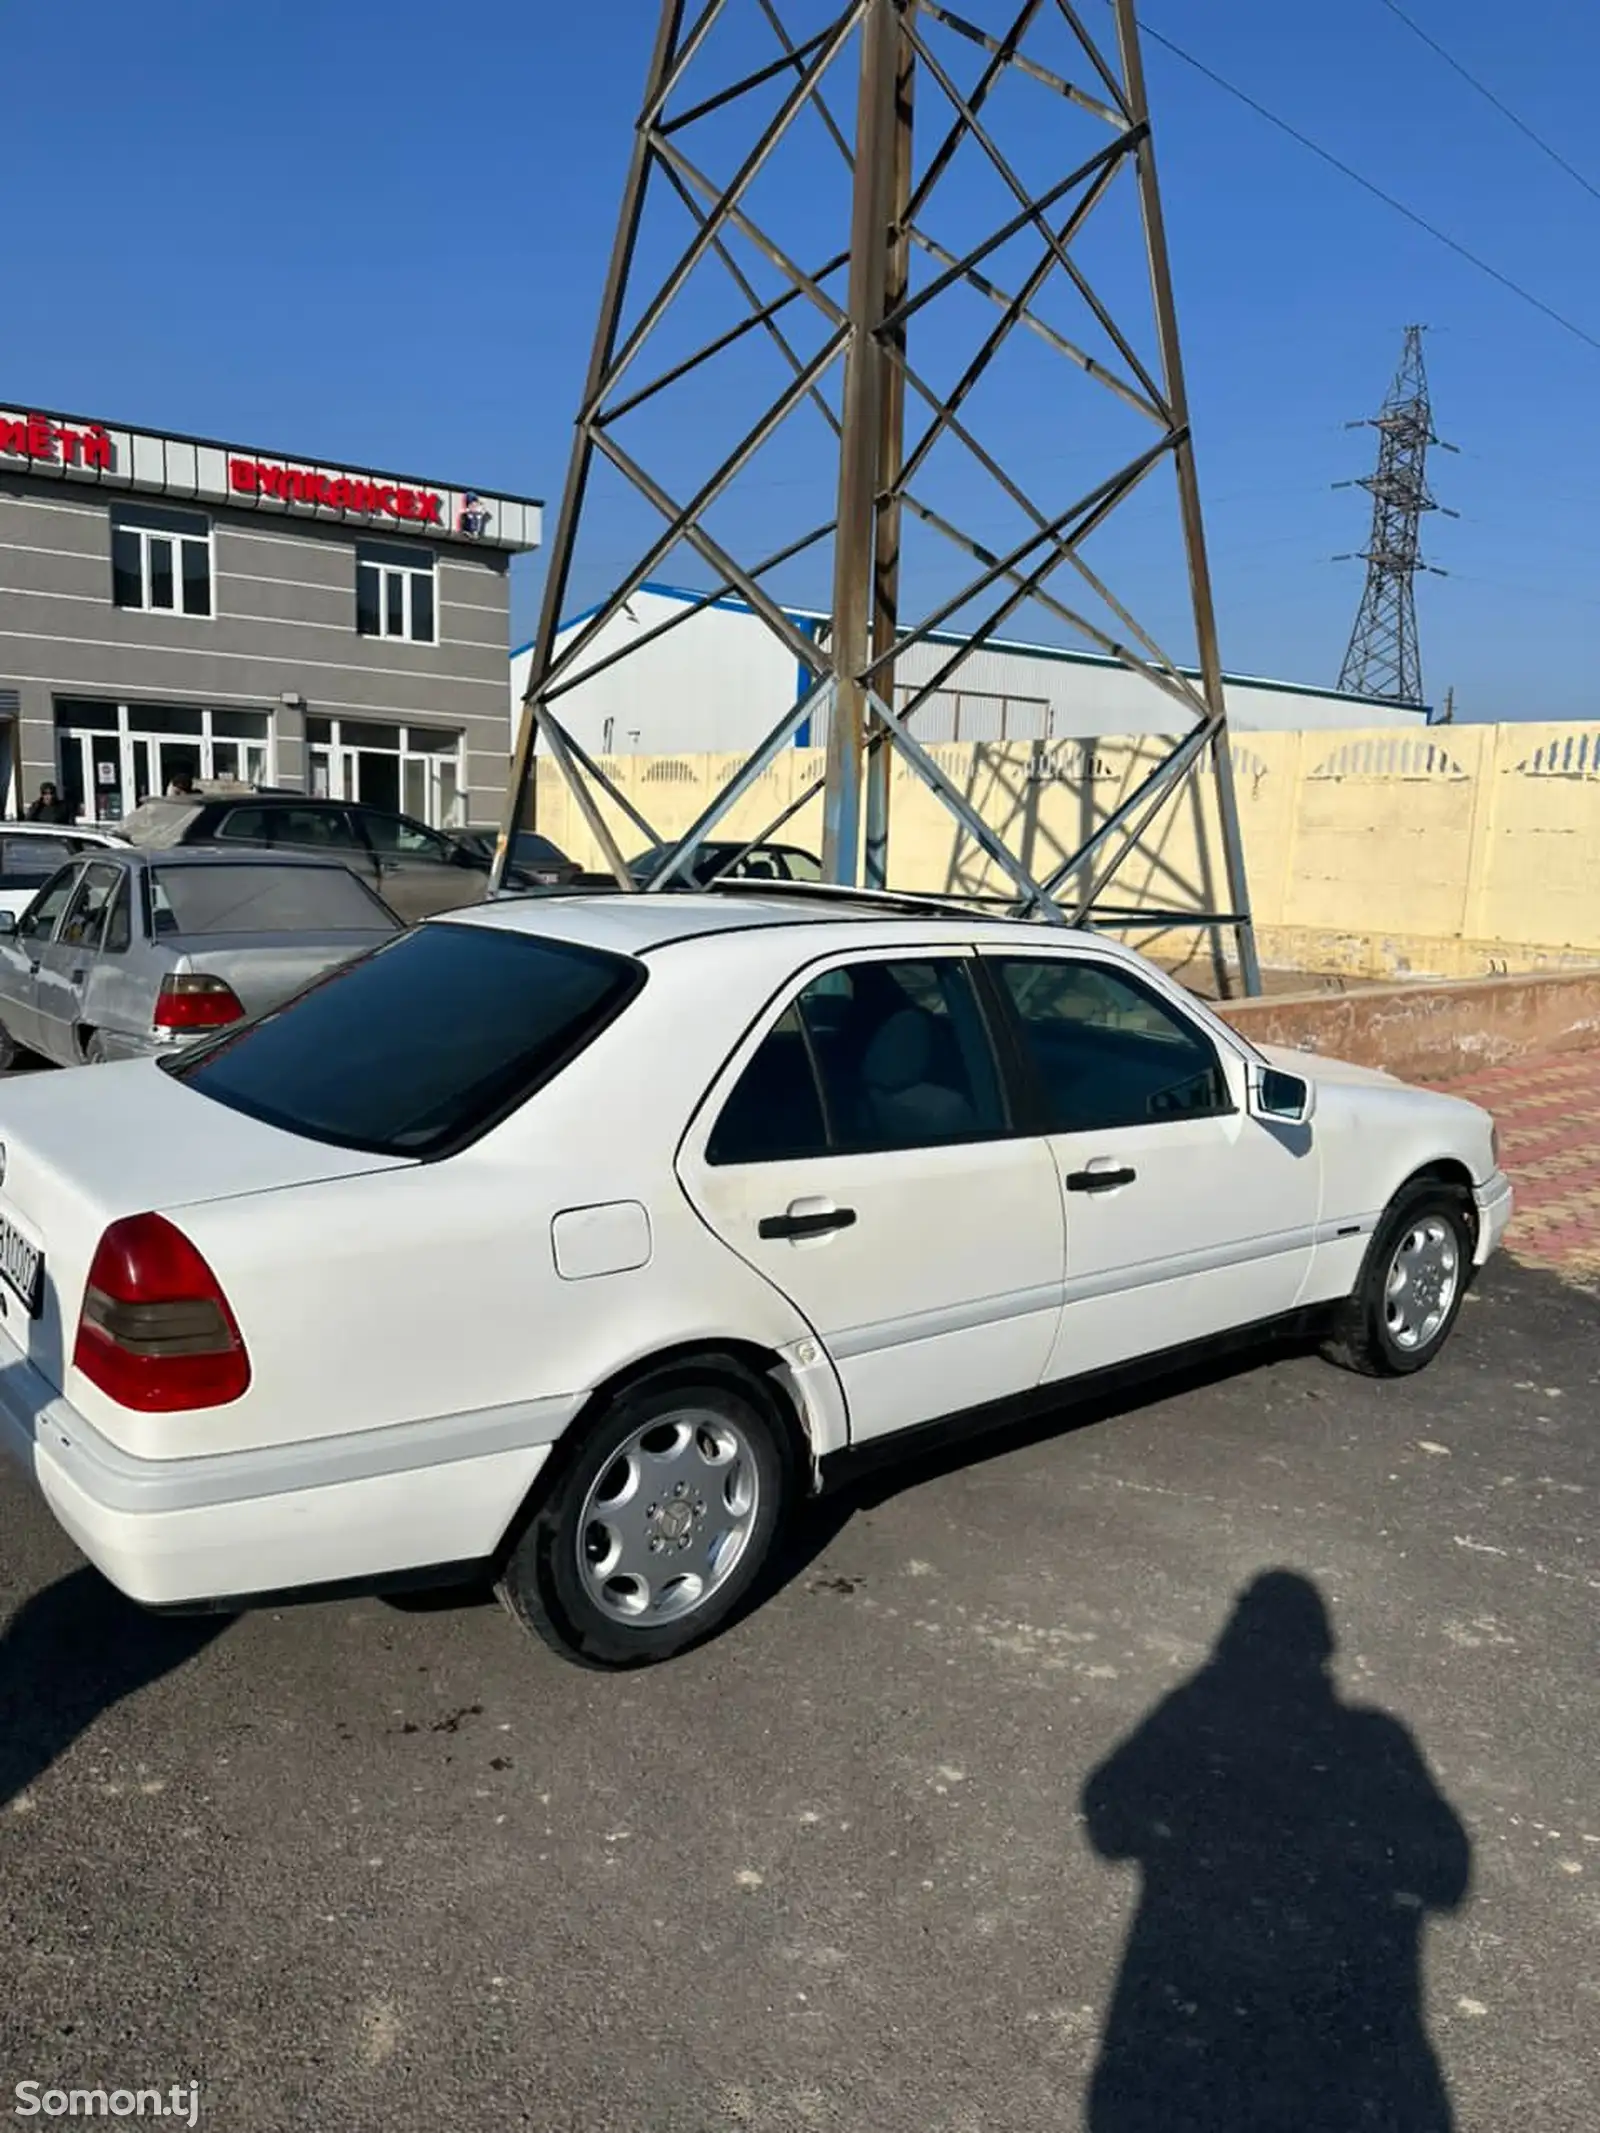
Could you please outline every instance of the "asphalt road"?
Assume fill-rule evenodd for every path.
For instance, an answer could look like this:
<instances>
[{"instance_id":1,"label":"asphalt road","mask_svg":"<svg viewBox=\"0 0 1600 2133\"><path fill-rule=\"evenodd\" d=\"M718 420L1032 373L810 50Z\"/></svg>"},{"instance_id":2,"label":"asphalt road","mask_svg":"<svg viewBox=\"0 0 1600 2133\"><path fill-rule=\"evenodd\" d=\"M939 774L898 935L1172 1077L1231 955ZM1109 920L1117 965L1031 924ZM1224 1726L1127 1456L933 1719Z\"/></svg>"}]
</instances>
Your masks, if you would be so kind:
<instances>
[{"instance_id":1,"label":"asphalt road","mask_svg":"<svg viewBox=\"0 0 1600 2133\"><path fill-rule=\"evenodd\" d=\"M1471 1302L1447 1358L1413 1384L1369 1385L1300 1355L1234 1371L876 1482L813 1521L781 1592L718 1643L671 1667L621 1679L577 1672L524 1640L494 1604L329 1603L222 1623L155 1623L115 1598L8 1474L0 1479L0 2122L22 2079L78 2087L201 2082L200 2124L225 2129L532 2126L553 2133L1072 2133L1432 2133L1445 2126L1590 2133L1600 2081L1600 1795L1595 1660L1600 1304L1547 1274L1500 1264Z\"/></svg>"}]
</instances>

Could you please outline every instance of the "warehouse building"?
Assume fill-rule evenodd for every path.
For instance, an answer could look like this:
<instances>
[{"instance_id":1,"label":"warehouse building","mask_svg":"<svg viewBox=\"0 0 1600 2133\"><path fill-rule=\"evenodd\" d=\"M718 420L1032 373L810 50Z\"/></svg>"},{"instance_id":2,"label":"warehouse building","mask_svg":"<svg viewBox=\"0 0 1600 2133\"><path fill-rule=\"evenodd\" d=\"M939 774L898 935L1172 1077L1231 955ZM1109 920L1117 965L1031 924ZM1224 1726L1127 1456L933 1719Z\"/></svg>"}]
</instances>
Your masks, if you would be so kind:
<instances>
[{"instance_id":1,"label":"warehouse building","mask_svg":"<svg viewBox=\"0 0 1600 2133\"><path fill-rule=\"evenodd\" d=\"M300 789L400 809L440 827L500 821L508 773L503 696L509 641L509 560L540 540L537 500L56 413L0 409L0 783L11 815L52 780L82 819L113 823L180 774Z\"/></svg>"},{"instance_id":2,"label":"warehouse building","mask_svg":"<svg viewBox=\"0 0 1600 2133\"><path fill-rule=\"evenodd\" d=\"M680 588L655 583L642 587L579 653L573 670L598 666L678 617L678 625L575 687L555 707L578 742L593 754L747 753L804 691L810 677L759 616L739 599L721 599L682 619L705 596ZM978 649L918 711L912 731L924 742L1026 741L1184 731L1184 714L1161 692L1111 658L1008 640ZM1331 690L1231 675L1224 682L1230 723L1237 731L1425 725L1429 714ZM908 647L897 662L896 695L901 706L946 664L959 639L943 636ZM516 730L533 651L525 644L511 657L512 730ZM813 718L796 731L796 746L819 746L826 740L823 719ZM826 628L824 617L790 610L795 626L813 634ZM558 644L569 645L592 618L592 611L565 624Z\"/></svg>"}]
</instances>

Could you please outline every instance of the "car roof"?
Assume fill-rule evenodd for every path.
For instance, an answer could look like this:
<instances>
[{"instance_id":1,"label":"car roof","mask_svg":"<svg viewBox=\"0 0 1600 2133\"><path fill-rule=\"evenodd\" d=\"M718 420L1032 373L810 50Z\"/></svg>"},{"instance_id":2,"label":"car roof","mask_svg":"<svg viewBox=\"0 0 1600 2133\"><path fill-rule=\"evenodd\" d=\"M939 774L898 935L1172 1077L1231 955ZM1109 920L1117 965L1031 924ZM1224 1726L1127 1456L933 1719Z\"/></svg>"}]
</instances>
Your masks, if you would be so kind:
<instances>
[{"instance_id":1,"label":"car roof","mask_svg":"<svg viewBox=\"0 0 1600 2133\"><path fill-rule=\"evenodd\" d=\"M128 845L116 848L110 855L151 866L211 869L242 866L332 869L342 867L348 869L346 861L334 850L326 854L246 848L231 850L210 846L149 847Z\"/></svg>"},{"instance_id":2,"label":"car roof","mask_svg":"<svg viewBox=\"0 0 1600 2133\"><path fill-rule=\"evenodd\" d=\"M51 823L23 820L0 820L0 831L7 835L36 835L59 839L76 836L90 841L120 842L116 832L99 825L78 823Z\"/></svg>"},{"instance_id":3,"label":"car roof","mask_svg":"<svg viewBox=\"0 0 1600 2133\"><path fill-rule=\"evenodd\" d=\"M174 806L208 806L286 808L318 807L363 812L404 813L399 807L385 807L375 802L275 788L244 787L234 792L199 791L188 795L160 795L162 804Z\"/></svg>"},{"instance_id":4,"label":"car roof","mask_svg":"<svg viewBox=\"0 0 1600 2133\"><path fill-rule=\"evenodd\" d=\"M1101 935L1007 915L992 915L958 903L870 895L808 885L773 886L763 883L756 887L650 892L609 891L550 896L509 896L454 910L425 923L467 923L532 934L631 956L645 955L674 944L726 934L805 928L834 930L842 947L871 935L887 946L925 944L947 936L952 945L1088 946L1112 960L1140 965L1137 953Z\"/></svg>"}]
</instances>

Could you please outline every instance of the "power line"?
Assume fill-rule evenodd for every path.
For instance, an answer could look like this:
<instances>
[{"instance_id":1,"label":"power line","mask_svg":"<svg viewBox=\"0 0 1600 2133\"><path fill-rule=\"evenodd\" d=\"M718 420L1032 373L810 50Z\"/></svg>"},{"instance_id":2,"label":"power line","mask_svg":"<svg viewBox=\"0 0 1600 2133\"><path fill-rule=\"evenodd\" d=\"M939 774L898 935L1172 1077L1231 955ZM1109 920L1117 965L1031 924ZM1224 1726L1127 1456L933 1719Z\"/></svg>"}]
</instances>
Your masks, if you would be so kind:
<instances>
[{"instance_id":1,"label":"power line","mask_svg":"<svg viewBox=\"0 0 1600 2133\"><path fill-rule=\"evenodd\" d=\"M1142 20L1141 35L1162 47L1261 118L1535 310L1600 354L1600 338L1589 332L1462 244L1169 38Z\"/></svg>"},{"instance_id":2,"label":"power line","mask_svg":"<svg viewBox=\"0 0 1600 2133\"><path fill-rule=\"evenodd\" d=\"M1596 201L1600 203L1600 189L1562 155L1532 126L1524 120L1402 8L1396 0L1378 0L1381 4L1492 106Z\"/></svg>"}]
</instances>

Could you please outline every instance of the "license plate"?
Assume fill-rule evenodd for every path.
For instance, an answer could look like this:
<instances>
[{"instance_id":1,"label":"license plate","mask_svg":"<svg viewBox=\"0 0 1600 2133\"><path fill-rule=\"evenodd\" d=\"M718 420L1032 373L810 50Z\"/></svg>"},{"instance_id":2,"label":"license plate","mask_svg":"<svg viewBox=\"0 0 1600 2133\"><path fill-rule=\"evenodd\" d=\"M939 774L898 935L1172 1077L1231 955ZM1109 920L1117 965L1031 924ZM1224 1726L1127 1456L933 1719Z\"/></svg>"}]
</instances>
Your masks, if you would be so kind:
<instances>
[{"instance_id":1,"label":"license plate","mask_svg":"<svg viewBox=\"0 0 1600 2133\"><path fill-rule=\"evenodd\" d=\"M44 1263L43 1252L18 1230L8 1218L0 1213L0 1277L24 1304L30 1317L39 1317L42 1304Z\"/></svg>"}]
</instances>

